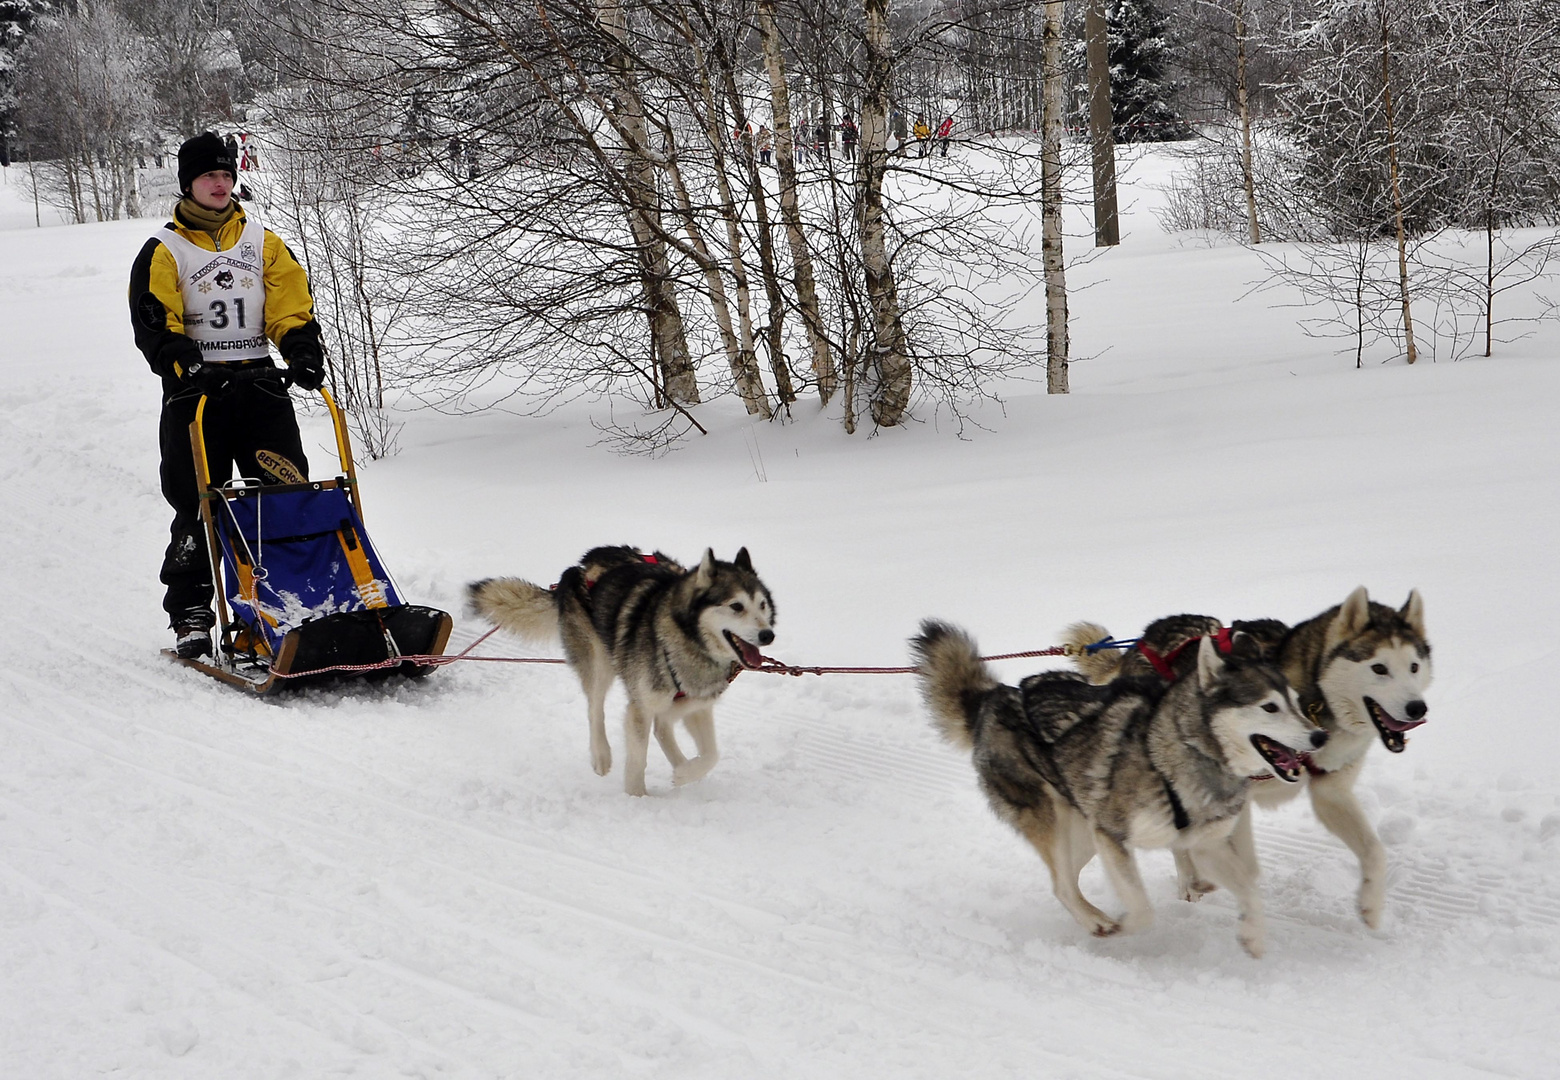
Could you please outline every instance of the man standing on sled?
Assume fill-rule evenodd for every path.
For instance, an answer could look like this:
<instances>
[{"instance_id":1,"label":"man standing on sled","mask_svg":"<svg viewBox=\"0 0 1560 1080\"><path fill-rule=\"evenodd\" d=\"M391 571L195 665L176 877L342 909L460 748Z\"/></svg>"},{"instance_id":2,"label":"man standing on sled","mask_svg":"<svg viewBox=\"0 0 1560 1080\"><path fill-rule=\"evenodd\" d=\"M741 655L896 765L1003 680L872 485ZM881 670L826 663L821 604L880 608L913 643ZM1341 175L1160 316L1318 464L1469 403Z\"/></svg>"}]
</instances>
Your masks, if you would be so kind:
<instances>
[{"instance_id":1,"label":"man standing on sled","mask_svg":"<svg viewBox=\"0 0 1560 1080\"><path fill-rule=\"evenodd\" d=\"M238 164L222 139L209 131L185 142L178 151L178 178L182 195L172 217L143 247L131 270L129 297L135 342L164 386L160 428L162 492L175 513L160 577L167 590L164 599L180 658L212 655L213 587L189 433L199 399L208 398L203 420L211 480L219 484L230 480L235 461L241 475L276 484L305 481L308 467L290 397L276 380L236 379L237 374L274 368L268 344L275 342L298 387L315 391L325 380L324 356L306 273L279 237L249 217L233 196Z\"/></svg>"}]
</instances>

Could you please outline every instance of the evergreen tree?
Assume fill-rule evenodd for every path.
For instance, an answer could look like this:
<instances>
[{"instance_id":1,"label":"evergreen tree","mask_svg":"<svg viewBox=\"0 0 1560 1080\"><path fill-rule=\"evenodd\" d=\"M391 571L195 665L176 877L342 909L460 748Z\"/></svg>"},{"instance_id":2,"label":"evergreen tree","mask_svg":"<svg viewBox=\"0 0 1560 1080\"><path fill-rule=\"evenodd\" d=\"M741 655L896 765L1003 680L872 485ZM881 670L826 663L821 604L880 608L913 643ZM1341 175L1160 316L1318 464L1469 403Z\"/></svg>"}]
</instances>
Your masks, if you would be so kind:
<instances>
[{"instance_id":1,"label":"evergreen tree","mask_svg":"<svg viewBox=\"0 0 1560 1080\"><path fill-rule=\"evenodd\" d=\"M1112 0L1107 4L1112 110L1117 142L1146 142L1188 139L1194 132L1170 103L1181 87L1169 74L1175 48L1168 34L1168 17L1153 0Z\"/></svg>"},{"instance_id":2,"label":"evergreen tree","mask_svg":"<svg viewBox=\"0 0 1560 1080\"><path fill-rule=\"evenodd\" d=\"M16 80L19 53L33 21L49 7L48 0L0 0L0 164L10 165L10 142L17 135L15 114L17 105Z\"/></svg>"}]
</instances>

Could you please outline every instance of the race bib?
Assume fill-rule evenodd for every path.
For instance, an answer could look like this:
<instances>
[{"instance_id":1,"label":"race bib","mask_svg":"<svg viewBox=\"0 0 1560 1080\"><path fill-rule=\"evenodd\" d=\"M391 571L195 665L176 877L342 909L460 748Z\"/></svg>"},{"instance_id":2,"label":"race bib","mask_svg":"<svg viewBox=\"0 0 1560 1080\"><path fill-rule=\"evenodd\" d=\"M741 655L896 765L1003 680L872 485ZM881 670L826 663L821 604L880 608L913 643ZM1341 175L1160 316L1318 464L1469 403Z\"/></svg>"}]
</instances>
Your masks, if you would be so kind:
<instances>
[{"instance_id":1,"label":"race bib","mask_svg":"<svg viewBox=\"0 0 1560 1080\"><path fill-rule=\"evenodd\" d=\"M266 358L269 354L269 344L264 332L265 293L264 282L264 228L249 216L237 244L229 250L210 251L198 246L167 225L156 234L176 258L184 306L184 333L197 342L206 361L229 362Z\"/></svg>"}]
</instances>

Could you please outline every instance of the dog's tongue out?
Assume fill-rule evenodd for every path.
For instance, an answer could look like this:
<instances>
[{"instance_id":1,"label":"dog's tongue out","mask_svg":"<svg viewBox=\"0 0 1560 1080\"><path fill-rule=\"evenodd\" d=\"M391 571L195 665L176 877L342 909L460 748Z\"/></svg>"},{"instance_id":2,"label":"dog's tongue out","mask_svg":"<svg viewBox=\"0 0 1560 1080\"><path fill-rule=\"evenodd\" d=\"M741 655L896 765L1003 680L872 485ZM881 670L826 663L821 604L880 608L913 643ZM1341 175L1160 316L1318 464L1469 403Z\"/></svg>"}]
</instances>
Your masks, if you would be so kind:
<instances>
[{"instance_id":1,"label":"dog's tongue out","mask_svg":"<svg viewBox=\"0 0 1560 1080\"><path fill-rule=\"evenodd\" d=\"M728 640L739 655L743 666L749 668L759 668L762 663L762 656L758 648L745 640L728 631L726 635Z\"/></svg>"},{"instance_id":2,"label":"dog's tongue out","mask_svg":"<svg viewBox=\"0 0 1560 1080\"><path fill-rule=\"evenodd\" d=\"M1281 744L1272 744L1272 763L1283 769L1293 772L1303 768L1303 762L1300 756L1291 751L1288 747Z\"/></svg>"},{"instance_id":3,"label":"dog's tongue out","mask_svg":"<svg viewBox=\"0 0 1560 1080\"><path fill-rule=\"evenodd\" d=\"M1301 755L1285 745L1260 734L1251 735L1251 743L1271 767L1273 775L1288 783L1294 783L1298 781L1304 769L1304 761Z\"/></svg>"},{"instance_id":4,"label":"dog's tongue out","mask_svg":"<svg viewBox=\"0 0 1560 1080\"><path fill-rule=\"evenodd\" d=\"M1384 745L1390 752L1401 753L1406 747L1406 733L1425 723L1427 717L1422 716L1417 719L1400 720L1390 714L1377 702L1367 696L1364 700L1371 719L1375 723Z\"/></svg>"}]
</instances>

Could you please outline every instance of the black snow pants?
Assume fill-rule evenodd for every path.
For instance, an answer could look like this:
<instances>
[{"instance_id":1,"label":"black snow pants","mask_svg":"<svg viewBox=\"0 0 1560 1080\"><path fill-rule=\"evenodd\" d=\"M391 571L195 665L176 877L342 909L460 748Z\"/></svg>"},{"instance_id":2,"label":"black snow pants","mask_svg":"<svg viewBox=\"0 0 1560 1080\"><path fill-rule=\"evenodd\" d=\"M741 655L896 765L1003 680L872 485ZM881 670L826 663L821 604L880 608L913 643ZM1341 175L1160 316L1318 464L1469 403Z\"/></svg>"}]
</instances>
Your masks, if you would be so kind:
<instances>
[{"instance_id":1,"label":"black snow pants","mask_svg":"<svg viewBox=\"0 0 1560 1080\"><path fill-rule=\"evenodd\" d=\"M175 513L159 580L166 586L164 603L172 628L193 625L211 627L216 620L211 608L214 592L189 430L201 394L168 379L160 421L161 491ZM303 478L309 474L291 398L279 384L268 382L242 383L220 398L209 399L202 420L211 481L217 485L231 480L235 461L240 476L256 478L267 483L280 481L270 455L286 458ZM261 466L256 453L270 451L265 457L270 467Z\"/></svg>"}]
</instances>

